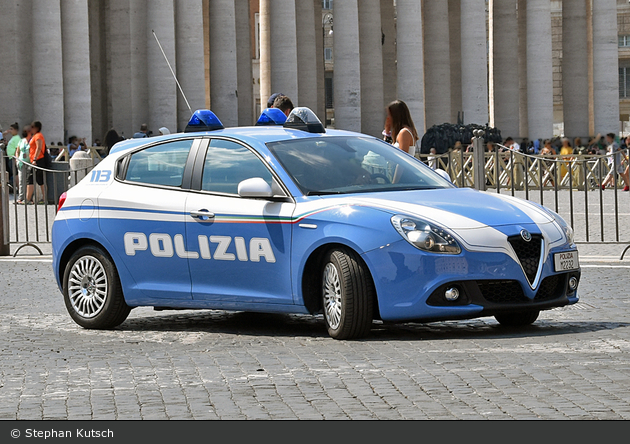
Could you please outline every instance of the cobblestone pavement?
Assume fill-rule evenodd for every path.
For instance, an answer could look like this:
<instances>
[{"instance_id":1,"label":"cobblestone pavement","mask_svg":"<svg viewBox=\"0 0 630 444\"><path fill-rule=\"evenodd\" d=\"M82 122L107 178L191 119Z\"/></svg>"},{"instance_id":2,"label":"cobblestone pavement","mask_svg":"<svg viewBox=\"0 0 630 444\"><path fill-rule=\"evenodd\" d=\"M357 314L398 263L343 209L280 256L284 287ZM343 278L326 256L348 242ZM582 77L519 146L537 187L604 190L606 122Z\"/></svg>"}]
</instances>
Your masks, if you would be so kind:
<instances>
[{"instance_id":1,"label":"cobblestone pavement","mask_svg":"<svg viewBox=\"0 0 630 444\"><path fill-rule=\"evenodd\" d=\"M376 325L369 339L344 343L327 338L322 318L214 312L155 312L146 308L134 310L127 322L114 331L87 331L75 325L66 312L62 298L53 281L50 259L0 259L0 419L68 419L72 420L153 419L630 419L630 299L628 295L630 260L618 262L618 252L589 246L581 249L584 264L580 304L543 313L537 323L522 330L501 328L491 317L471 321L434 323L426 325Z\"/></svg>"}]
</instances>

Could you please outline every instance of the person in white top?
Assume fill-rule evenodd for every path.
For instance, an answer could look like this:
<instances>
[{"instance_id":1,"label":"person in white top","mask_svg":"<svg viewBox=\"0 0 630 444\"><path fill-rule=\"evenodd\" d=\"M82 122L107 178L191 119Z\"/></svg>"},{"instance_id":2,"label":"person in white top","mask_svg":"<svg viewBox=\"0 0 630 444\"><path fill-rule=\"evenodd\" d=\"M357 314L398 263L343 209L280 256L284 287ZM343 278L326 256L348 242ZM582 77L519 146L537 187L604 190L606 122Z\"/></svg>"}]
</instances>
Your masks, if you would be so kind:
<instances>
[{"instance_id":1,"label":"person in white top","mask_svg":"<svg viewBox=\"0 0 630 444\"><path fill-rule=\"evenodd\" d=\"M414 124L409 110L405 102L398 100L389 104L387 108L387 115L386 128L391 128L391 137L394 142L394 146L408 153L414 157L416 153L416 144L419 139L417 131Z\"/></svg>"},{"instance_id":2,"label":"person in white top","mask_svg":"<svg viewBox=\"0 0 630 444\"><path fill-rule=\"evenodd\" d=\"M416 151L416 144L419 139L417 131L413 121L408 107L404 101L396 100L388 105L387 110L387 117L385 125L386 130L390 130L394 147L395 147L415 157ZM402 176L402 172L397 165L394 175L392 179L392 183L398 183Z\"/></svg>"}]
</instances>

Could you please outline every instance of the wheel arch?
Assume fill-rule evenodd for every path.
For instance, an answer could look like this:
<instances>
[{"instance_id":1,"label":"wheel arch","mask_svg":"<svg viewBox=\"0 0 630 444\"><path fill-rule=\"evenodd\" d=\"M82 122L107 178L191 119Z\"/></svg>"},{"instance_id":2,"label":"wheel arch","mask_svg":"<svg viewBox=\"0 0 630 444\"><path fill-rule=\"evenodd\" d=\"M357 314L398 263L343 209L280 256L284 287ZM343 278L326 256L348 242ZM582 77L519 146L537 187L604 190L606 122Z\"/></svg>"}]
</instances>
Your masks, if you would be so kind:
<instances>
[{"instance_id":1,"label":"wheel arch","mask_svg":"<svg viewBox=\"0 0 630 444\"><path fill-rule=\"evenodd\" d=\"M302 272L301 287L303 301L304 305L311 314L316 314L320 312L322 308L321 291L321 284L323 260L327 253L335 249L350 250L354 252L365 268L372 283L374 290L374 298L373 303L375 319L380 319L380 314L378 306L378 299L371 270L368 265L355 248L341 243L328 243L318 247L311 253L306 261Z\"/></svg>"},{"instance_id":2,"label":"wheel arch","mask_svg":"<svg viewBox=\"0 0 630 444\"><path fill-rule=\"evenodd\" d=\"M58 269L58 280L63 286L63 279L66 268L73 254L81 248L87 246L93 246L101 249L104 253L108 255L113 264L117 268L115 262L106 247L94 239L86 238L81 238L73 241L67 245L60 257Z\"/></svg>"}]
</instances>

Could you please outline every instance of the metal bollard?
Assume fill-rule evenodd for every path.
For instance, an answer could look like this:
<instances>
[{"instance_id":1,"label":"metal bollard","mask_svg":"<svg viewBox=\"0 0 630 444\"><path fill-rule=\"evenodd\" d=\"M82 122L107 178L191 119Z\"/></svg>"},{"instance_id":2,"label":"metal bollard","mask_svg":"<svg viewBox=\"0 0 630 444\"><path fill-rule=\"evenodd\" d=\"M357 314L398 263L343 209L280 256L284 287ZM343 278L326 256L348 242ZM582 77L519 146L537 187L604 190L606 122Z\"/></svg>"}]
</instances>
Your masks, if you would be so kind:
<instances>
[{"instance_id":1,"label":"metal bollard","mask_svg":"<svg viewBox=\"0 0 630 444\"><path fill-rule=\"evenodd\" d=\"M475 130L473 133L474 137L473 141L474 153L473 152L474 160L474 181L475 189L481 191L486 191L485 157L484 136L485 132L482 130Z\"/></svg>"},{"instance_id":2,"label":"metal bollard","mask_svg":"<svg viewBox=\"0 0 630 444\"><path fill-rule=\"evenodd\" d=\"M9 202L9 194L8 183L9 175L7 170L6 172L6 163L4 150L0 149L0 256L10 256L9 211L10 211Z\"/></svg>"}]
</instances>

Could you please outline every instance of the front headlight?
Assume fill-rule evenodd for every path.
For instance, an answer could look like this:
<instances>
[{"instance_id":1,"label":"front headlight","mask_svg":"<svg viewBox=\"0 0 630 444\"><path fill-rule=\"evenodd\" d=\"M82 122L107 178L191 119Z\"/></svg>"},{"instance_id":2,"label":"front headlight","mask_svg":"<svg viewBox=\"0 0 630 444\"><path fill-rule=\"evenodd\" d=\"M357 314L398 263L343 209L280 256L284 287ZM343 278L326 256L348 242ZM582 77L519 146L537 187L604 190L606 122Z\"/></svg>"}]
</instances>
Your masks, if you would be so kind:
<instances>
[{"instance_id":1,"label":"front headlight","mask_svg":"<svg viewBox=\"0 0 630 444\"><path fill-rule=\"evenodd\" d=\"M565 236L568 243L573 245L574 241L574 231L564 219L560 215L553 211L543 206L539 206L542 208L553 218L556 223L562 230Z\"/></svg>"},{"instance_id":2,"label":"front headlight","mask_svg":"<svg viewBox=\"0 0 630 444\"><path fill-rule=\"evenodd\" d=\"M391 220L394 227L401 235L402 237L415 247L423 251L435 253L452 254L457 254L461 253L461 248L455 239L447 232L443 229L428 222L420 219L399 215L395 215Z\"/></svg>"}]
</instances>

